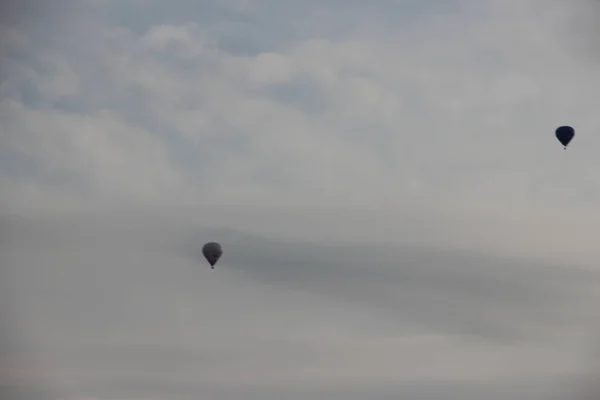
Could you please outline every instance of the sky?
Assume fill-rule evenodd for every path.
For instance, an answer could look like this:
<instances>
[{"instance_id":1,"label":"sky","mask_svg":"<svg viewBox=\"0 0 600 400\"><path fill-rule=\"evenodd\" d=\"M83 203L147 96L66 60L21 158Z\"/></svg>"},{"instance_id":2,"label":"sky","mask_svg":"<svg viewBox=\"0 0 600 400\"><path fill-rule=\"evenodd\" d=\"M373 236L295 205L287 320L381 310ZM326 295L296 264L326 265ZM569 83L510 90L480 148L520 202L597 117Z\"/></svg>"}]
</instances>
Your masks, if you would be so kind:
<instances>
[{"instance_id":1,"label":"sky","mask_svg":"<svg viewBox=\"0 0 600 400\"><path fill-rule=\"evenodd\" d=\"M597 95L600 84L600 7L596 1L505 0L277 0L55 0L27 0L0 4L0 261L0 398L13 400L364 399L591 399L598 395L600 327L595 306L600 294L598 231L600 226L600 145ZM217 240L225 251L215 270L209 268L200 251L202 243ZM566 152L553 135L559 125L572 125L577 133Z\"/></svg>"}]
</instances>

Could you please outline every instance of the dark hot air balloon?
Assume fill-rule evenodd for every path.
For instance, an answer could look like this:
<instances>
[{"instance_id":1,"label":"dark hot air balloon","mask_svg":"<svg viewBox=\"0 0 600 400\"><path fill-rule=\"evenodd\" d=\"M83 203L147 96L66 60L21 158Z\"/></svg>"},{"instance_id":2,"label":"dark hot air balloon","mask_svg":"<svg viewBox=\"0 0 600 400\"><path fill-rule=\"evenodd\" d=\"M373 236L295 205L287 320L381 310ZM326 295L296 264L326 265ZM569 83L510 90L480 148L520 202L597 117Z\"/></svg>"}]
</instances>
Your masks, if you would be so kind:
<instances>
[{"instance_id":1,"label":"dark hot air balloon","mask_svg":"<svg viewBox=\"0 0 600 400\"><path fill-rule=\"evenodd\" d=\"M220 244L216 242L209 242L204 245L202 249L202 253L211 266L211 269L214 269L214 266L220 258L222 256L223 252Z\"/></svg>"},{"instance_id":2,"label":"dark hot air balloon","mask_svg":"<svg viewBox=\"0 0 600 400\"><path fill-rule=\"evenodd\" d=\"M573 138L575 134L575 133L574 129L570 126L561 126L557 128L555 132L556 136L559 141L564 147L566 149L568 144Z\"/></svg>"}]
</instances>

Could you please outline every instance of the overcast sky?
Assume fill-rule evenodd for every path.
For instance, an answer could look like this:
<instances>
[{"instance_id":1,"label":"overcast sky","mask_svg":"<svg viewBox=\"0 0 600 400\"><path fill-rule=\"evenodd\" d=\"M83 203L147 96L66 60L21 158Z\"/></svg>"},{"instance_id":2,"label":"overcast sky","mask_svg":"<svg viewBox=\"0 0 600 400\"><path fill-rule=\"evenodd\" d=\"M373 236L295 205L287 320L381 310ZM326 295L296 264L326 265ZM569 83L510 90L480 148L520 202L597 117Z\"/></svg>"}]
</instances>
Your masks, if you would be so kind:
<instances>
[{"instance_id":1,"label":"overcast sky","mask_svg":"<svg viewBox=\"0 0 600 400\"><path fill-rule=\"evenodd\" d=\"M592 396L598 357L597 303L600 298L600 206L600 117L597 94L600 88L600 7L593 1L544 0L202 0L31 0L0 5L0 305L0 397L12 400L365 399L560 399ZM203 242L220 240L225 254L213 272L199 252ZM569 123L577 134L566 152L554 137L555 127Z\"/></svg>"}]
</instances>

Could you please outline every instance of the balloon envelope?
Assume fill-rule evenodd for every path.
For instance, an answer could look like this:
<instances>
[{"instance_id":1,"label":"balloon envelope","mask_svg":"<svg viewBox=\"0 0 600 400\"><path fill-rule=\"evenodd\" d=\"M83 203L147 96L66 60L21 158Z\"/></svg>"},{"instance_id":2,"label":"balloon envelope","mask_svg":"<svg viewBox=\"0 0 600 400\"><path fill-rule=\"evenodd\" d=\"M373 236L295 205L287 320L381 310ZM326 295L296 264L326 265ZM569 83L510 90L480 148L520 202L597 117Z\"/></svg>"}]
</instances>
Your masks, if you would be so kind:
<instances>
[{"instance_id":1,"label":"balloon envelope","mask_svg":"<svg viewBox=\"0 0 600 400\"><path fill-rule=\"evenodd\" d=\"M570 126L562 126L557 128L555 133L557 138L562 145L566 148L569 143L573 138L575 133L574 129Z\"/></svg>"},{"instance_id":2,"label":"balloon envelope","mask_svg":"<svg viewBox=\"0 0 600 400\"><path fill-rule=\"evenodd\" d=\"M203 254L206 259L213 268L222 255L223 253L222 249L220 244L216 242L208 242L203 246L202 251Z\"/></svg>"}]
</instances>

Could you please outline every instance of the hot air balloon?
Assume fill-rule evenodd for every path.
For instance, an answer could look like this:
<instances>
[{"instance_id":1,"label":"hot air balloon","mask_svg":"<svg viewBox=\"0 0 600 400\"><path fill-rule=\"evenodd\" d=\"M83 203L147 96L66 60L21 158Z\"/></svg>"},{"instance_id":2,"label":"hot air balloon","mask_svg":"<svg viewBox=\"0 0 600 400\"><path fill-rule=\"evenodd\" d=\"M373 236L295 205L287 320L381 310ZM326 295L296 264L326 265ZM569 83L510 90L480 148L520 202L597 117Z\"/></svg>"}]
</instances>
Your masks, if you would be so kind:
<instances>
[{"instance_id":1,"label":"hot air balloon","mask_svg":"<svg viewBox=\"0 0 600 400\"><path fill-rule=\"evenodd\" d=\"M208 242L202 247L202 252L204 256L211 266L211 269L214 269L214 266L223 254L222 248L220 244L216 242Z\"/></svg>"},{"instance_id":2,"label":"hot air balloon","mask_svg":"<svg viewBox=\"0 0 600 400\"><path fill-rule=\"evenodd\" d=\"M575 133L574 129L570 126L561 126L557 128L555 132L556 136L559 141L564 147L566 149L568 144L573 138L575 134Z\"/></svg>"}]
</instances>

